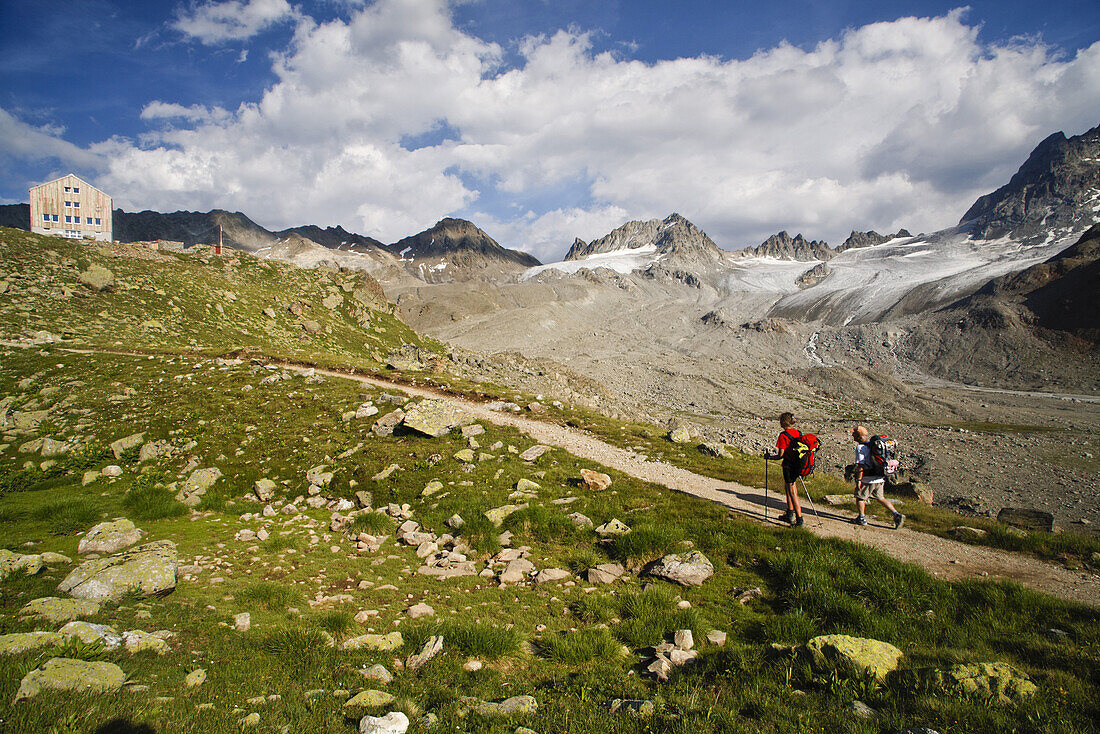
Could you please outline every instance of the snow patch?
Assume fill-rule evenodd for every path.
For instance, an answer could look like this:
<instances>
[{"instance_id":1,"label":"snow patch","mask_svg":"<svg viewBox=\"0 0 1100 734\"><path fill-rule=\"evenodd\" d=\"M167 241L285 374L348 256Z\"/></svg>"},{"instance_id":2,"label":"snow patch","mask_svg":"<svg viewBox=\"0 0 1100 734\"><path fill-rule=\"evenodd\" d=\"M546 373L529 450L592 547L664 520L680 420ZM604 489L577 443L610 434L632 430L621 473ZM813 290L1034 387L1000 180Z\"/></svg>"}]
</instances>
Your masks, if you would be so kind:
<instances>
[{"instance_id":1,"label":"snow patch","mask_svg":"<svg viewBox=\"0 0 1100 734\"><path fill-rule=\"evenodd\" d=\"M541 273L552 269L567 273L574 274L583 269L607 268L619 273L626 274L659 261L662 256L656 255L656 245L650 245L626 251L618 250L612 252L595 254L581 260L556 262L530 268L522 274L521 280L525 281Z\"/></svg>"}]
</instances>

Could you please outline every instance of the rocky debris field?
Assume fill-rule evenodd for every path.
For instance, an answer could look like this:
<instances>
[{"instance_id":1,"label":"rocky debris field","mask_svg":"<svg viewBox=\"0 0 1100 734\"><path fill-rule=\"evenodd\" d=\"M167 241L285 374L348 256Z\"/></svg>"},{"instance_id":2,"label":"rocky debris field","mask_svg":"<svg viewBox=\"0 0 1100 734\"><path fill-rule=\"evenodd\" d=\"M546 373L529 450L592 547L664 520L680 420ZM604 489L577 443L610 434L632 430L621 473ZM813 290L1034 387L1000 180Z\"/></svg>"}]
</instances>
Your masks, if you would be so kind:
<instances>
[{"instance_id":1,"label":"rocky debris field","mask_svg":"<svg viewBox=\"0 0 1100 734\"><path fill-rule=\"evenodd\" d=\"M1081 714L1063 722L1087 731L1089 685L1028 655L1008 654L994 642L1009 631L975 627L960 618L963 609L1000 609L980 586L954 588L878 556L879 571L855 571L869 551L838 545L824 553L808 533L783 534L727 515L720 507L659 488L464 414L444 401L406 399L396 391L237 359L130 356L8 349L0 362L0 392L7 405L0 466L0 652L9 659L0 676L0 717L19 730L98 726L112 717L164 729L334 731L400 732L453 728L472 731L562 731L579 717L588 731L731 727L753 730L769 721L793 725L801 712L856 731L945 725L962 715L972 722L1054 716L1052 703L1070 695ZM1010 623L1015 634L1085 662L1098 632L1093 613L1007 586L1031 612ZM906 576L906 602L891 594L859 599L866 573L882 582ZM968 652L961 661L944 636L963 634ZM806 697L796 712L782 705L794 689ZM737 702L698 704L699 690ZM993 697L992 707L969 704L974 696Z\"/></svg>"}]
</instances>

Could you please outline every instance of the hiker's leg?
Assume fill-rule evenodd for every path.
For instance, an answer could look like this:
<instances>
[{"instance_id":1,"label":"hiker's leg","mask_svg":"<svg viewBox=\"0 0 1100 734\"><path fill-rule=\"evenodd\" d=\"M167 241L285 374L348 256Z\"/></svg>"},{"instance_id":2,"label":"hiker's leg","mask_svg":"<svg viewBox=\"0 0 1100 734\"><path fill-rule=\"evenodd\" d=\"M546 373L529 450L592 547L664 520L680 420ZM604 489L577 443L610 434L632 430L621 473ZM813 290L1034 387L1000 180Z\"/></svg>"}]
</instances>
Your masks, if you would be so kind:
<instances>
[{"instance_id":1,"label":"hiker's leg","mask_svg":"<svg viewBox=\"0 0 1100 734\"><path fill-rule=\"evenodd\" d=\"M894 515L899 514L890 500L883 497L876 497L876 499Z\"/></svg>"},{"instance_id":2,"label":"hiker's leg","mask_svg":"<svg viewBox=\"0 0 1100 734\"><path fill-rule=\"evenodd\" d=\"M790 483L787 485L788 499L788 506L794 513L796 517L801 517L802 512L796 483Z\"/></svg>"}]
</instances>

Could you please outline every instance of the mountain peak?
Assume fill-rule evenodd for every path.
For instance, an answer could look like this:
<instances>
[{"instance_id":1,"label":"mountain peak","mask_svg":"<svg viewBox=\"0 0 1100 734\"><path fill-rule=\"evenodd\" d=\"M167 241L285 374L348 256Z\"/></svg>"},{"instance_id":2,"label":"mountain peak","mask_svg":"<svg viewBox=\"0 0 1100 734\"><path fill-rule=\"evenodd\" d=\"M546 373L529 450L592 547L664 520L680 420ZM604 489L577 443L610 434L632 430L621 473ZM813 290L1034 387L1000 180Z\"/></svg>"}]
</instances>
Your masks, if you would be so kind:
<instances>
[{"instance_id":1,"label":"mountain peak","mask_svg":"<svg viewBox=\"0 0 1100 734\"><path fill-rule=\"evenodd\" d=\"M836 254L825 241L806 240L800 232L793 238L784 230L769 237L760 246L753 248L746 248L742 251L744 256L769 257L786 260L804 261L829 260Z\"/></svg>"},{"instance_id":2,"label":"mountain peak","mask_svg":"<svg viewBox=\"0 0 1100 734\"><path fill-rule=\"evenodd\" d=\"M406 271L431 282L463 280L482 274L498 273L502 274L515 273L540 264L538 260L527 253L502 247L494 239L470 221L456 218L444 218L428 229L392 244L388 249L406 262Z\"/></svg>"},{"instance_id":3,"label":"mountain peak","mask_svg":"<svg viewBox=\"0 0 1100 734\"><path fill-rule=\"evenodd\" d=\"M672 213L663 220L652 219L647 221L633 220L622 225L603 237L586 244L583 240L576 239L565 257L566 261L585 259L591 255L653 246L658 254L692 260L714 260L722 258L722 252L712 240L694 224L678 213Z\"/></svg>"},{"instance_id":4,"label":"mountain peak","mask_svg":"<svg viewBox=\"0 0 1100 734\"><path fill-rule=\"evenodd\" d=\"M1068 139L1062 131L1052 134L1039 143L1009 182L995 191L979 198L961 218L959 226L970 226L971 237L982 239L995 239L1011 233L1018 238L1044 236L1052 230L1084 229L1095 220L1095 214L1088 205L1100 188L1100 125L1082 134Z\"/></svg>"}]
</instances>

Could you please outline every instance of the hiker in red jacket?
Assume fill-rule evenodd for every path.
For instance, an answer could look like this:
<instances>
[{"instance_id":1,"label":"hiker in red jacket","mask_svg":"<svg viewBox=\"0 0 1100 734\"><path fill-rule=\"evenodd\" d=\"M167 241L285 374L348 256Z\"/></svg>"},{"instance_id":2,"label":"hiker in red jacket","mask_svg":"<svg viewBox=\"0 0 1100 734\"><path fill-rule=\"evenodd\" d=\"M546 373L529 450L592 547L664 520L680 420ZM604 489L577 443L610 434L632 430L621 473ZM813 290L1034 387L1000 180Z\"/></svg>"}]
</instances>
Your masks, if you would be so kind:
<instances>
[{"instance_id":1,"label":"hiker in red jacket","mask_svg":"<svg viewBox=\"0 0 1100 734\"><path fill-rule=\"evenodd\" d=\"M797 422L793 413L785 412L779 416L780 425L783 430L779 435L776 444L778 454L772 458L781 460L786 494L787 510L779 519L799 528L804 524L801 507L796 484L799 474L799 467L792 463L788 450L791 446L793 441L801 436L801 432L794 427Z\"/></svg>"}]
</instances>

